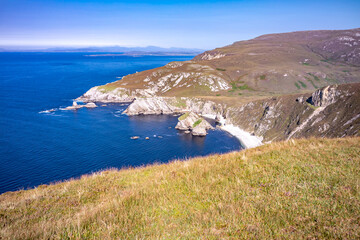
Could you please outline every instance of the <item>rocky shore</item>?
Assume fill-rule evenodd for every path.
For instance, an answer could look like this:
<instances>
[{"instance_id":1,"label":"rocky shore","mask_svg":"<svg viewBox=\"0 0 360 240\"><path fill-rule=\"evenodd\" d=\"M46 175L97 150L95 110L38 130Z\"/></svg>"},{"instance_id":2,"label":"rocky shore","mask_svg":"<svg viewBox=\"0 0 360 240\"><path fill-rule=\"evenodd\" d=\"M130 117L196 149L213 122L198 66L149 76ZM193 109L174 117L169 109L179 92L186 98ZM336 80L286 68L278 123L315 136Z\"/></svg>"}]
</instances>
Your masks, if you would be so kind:
<instances>
[{"instance_id":1,"label":"rocky shore","mask_svg":"<svg viewBox=\"0 0 360 240\"><path fill-rule=\"evenodd\" d=\"M82 108L95 108L98 106L95 103L91 102L89 102L85 104L80 104L80 105L75 101L74 100L72 106L69 106L65 108L61 109L62 110L76 110Z\"/></svg>"},{"instance_id":2,"label":"rocky shore","mask_svg":"<svg viewBox=\"0 0 360 240\"><path fill-rule=\"evenodd\" d=\"M133 101L123 113L130 116L134 115L161 114L177 114L191 112L200 116L221 120L221 128L226 131L237 137L245 148L255 147L265 142L284 140L292 138L298 138L314 136L321 137L342 137L346 136L359 135L358 129L360 128L360 107L358 103L360 102L360 83L354 83L352 84L334 85L325 87L317 90L313 93L289 95L268 98L256 101L252 101L234 106L193 97L134 97ZM101 95L101 99L112 99L113 92L108 95ZM95 99L92 97L86 98L87 94L78 99L89 101ZM115 101L129 99L127 94L125 97L120 97ZM195 129L195 134L204 134L203 129L198 133ZM187 131L194 130L188 127Z\"/></svg>"},{"instance_id":3,"label":"rocky shore","mask_svg":"<svg viewBox=\"0 0 360 240\"><path fill-rule=\"evenodd\" d=\"M192 112L189 112L184 114L178 118L179 122L177 124L175 128L192 134L194 136L206 136L207 134L207 130L214 129L208 121L196 114Z\"/></svg>"}]
</instances>

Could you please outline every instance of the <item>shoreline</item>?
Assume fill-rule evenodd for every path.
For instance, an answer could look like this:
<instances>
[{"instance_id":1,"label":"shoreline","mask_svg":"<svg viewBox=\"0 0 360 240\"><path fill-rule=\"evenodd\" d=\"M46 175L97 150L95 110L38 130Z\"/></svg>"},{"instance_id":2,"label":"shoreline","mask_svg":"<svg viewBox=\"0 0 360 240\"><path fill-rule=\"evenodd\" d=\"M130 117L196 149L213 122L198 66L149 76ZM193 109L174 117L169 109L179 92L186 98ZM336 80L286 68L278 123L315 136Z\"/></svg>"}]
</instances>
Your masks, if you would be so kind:
<instances>
[{"instance_id":1,"label":"shoreline","mask_svg":"<svg viewBox=\"0 0 360 240\"><path fill-rule=\"evenodd\" d=\"M229 133L234 136L239 140L241 144L245 149L254 148L262 145L262 139L258 137L251 135L250 133L243 130L238 127L231 124L224 124L226 125L221 125L220 128L221 129Z\"/></svg>"},{"instance_id":2,"label":"shoreline","mask_svg":"<svg viewBox=\"0 0 360 240\"><path fill-rule=\"evenodd\" d=\"M219 120L220 126L218 127L222 130L227 132L238 139L241 145L245 149L252 148L260 146L264 143L262 143L263 138L255 136L239 127L232 124L227 124L225 119L221 116L217 116L221 118ZM112 99L107 101L93 101L96 103L103 103L110 104L108 103L119 104L129 104L128 108L127 108L121 113L126 115L131 117L131 114L125 113L130 106L134 103L134 101L130 102L121 101L117 101ZM207 114L200 114L201 116L206 118L216 120L217 115L209 113ZM84 98L79 97L73 101L85 102L89 102L89 100ZM181 114L181 112L175 112L174 111L170 112L162 113L163 114ZM49 110L42 111L39 113L47 113L58 109L51 109ZM74 108L62 109L60 107L59 110L77 110ZM145 115L159 115L153 112ZM189 108L188 111L192 111Z\"/></svg>"},{"instance_id":3,"label":"shoreline","mask_svg":"<svg viewBox=\"0 0 360 240\"><path fill-rule=\"evenodd\" d=\"M226 120L221 116L219 121L220 125L219 128L227 132L237 138L244 149L254 148L263 145L262 141L263 139L259 137L251 135L249 132L245 131L238 127L232 124L226 124ZM214 119L216 118L216 115L206 114L202 115L202 116L207 118Z\"/></svg>"}]
</instances>

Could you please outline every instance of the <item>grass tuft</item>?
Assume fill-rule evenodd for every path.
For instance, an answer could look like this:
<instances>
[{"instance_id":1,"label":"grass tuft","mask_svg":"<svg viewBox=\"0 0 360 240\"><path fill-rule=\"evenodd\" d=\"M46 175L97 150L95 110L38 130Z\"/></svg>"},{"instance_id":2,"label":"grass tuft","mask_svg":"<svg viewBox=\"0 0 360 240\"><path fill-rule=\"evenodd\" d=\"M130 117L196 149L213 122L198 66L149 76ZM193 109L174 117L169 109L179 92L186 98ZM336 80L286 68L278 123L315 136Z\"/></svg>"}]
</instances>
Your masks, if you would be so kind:
<instances>
[{"instance_id":1,"label":"grass tuft","mask_svg":"<svg viewBox=\"0 0 360 240\"><path fill-rule=\"evenodd\" d=\"M194 128L199 125L202 121L202 119L198 119L193 125L193 129Z\"/></svg>"},{"instance_id":2,"label":"grass tuft","mask_svg":"<svg viewBox=\"0 0 360 240\"><path fill-rule=\"evenodd\" d=\"M179 117L178 120L181 120L179 121L184 120L189 116L190 112L188 112L184 114Z\"/></svg>"},{"instance_id":3,"label":"grass tuft","mask_svg":"<svg viewBox=\"0 0 360 240\"><path fill-rule=\"evenodd\" d=\"M300 81L298 81L303 88L307 88L307 85L303 82L299 80Z\"/></svg>"}]
</instances>

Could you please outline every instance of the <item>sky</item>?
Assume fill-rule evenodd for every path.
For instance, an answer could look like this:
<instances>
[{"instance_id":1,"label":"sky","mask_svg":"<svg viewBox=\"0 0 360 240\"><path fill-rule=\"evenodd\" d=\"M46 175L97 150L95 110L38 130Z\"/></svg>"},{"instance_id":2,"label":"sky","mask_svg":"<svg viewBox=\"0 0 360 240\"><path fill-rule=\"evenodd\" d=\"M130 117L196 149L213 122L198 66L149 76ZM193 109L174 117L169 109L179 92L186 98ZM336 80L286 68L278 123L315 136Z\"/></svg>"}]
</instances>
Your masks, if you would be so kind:
<instances>
[{"instance_id":1,"label":"sky","mask_svg":"<svg viewBox=\"0 0 360 240\"><path fill-rule=\"evenodd\" d=\"M0 45L5 46L109 46L113 45L128 46L145 46L178 47L208 49L224 46L240 40L247 40L264 34L307 30L348 29L360 27L360 0L332 0L324 1L294 0L282 1L258 0L228 1L206 0L181 1L175 0L162 1L137 0L129 1L101 0L0 0Z\"/></svg>"}]
</instances>

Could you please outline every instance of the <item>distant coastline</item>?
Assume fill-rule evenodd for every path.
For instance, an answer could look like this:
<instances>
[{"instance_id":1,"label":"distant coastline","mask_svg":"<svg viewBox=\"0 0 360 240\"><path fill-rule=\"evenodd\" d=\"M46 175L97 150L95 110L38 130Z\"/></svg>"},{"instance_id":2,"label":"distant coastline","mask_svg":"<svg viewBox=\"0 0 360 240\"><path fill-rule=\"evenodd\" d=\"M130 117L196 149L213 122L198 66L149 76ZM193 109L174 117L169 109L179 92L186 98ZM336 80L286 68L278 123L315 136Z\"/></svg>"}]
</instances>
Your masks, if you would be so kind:
<instances>
[{"instance_id":1,"label":"distant coastline","mask_svg":"<svg viewBox=\"0 0 360 240\"><path fill-rule=\"evenodd\" d=\"M123 56L193 56L197 55L194 53L190 53L168 52L127 52L125 53L114 53L98 54L94 54L84 55L87 57L106 57Z\"/></svg>"},{"instance_id":2,"label":"distant coastline","mask_svg":"<svg viewBox=\"0 0 360 240\"><path fill-rule=\"evenodd\" d=\"M71 52L75 53L76 52L81 53L85 52L90 53L99 53L99 56L156 56L194 56L201 53L205 51L204 49L188 48L178 48L174 47L166 48L154 46L140 47L133 47L111 46L106 46L74 47L63 47L29 46L0 46L0 52L59 52Z\"/></svg>"}]
</instances>

